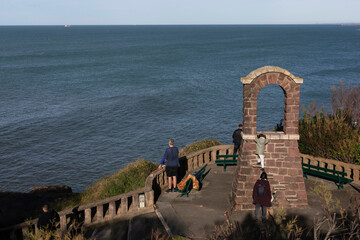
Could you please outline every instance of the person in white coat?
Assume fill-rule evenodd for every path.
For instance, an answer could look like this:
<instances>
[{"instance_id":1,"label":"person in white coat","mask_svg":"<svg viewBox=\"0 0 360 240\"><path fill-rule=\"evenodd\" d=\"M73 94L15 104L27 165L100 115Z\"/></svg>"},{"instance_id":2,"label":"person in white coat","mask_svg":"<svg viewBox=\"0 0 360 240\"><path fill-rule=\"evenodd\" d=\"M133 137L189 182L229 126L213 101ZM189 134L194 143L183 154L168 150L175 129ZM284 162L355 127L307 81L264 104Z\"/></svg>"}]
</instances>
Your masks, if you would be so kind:
<instances>
[{"instance_id":1,"label":"person in white coat","mask_svg":"<svg viewBox=\"0 0 360 240\"><path fill-rule=\"evenodd\" d=\"M261 170L264 171L264 155L265 145L268 144L268 140L264 134L259 134L255 140L256 144L256 153L259 157L258 162L258 164L261 164Z\"/></svg>"}]
</instances>

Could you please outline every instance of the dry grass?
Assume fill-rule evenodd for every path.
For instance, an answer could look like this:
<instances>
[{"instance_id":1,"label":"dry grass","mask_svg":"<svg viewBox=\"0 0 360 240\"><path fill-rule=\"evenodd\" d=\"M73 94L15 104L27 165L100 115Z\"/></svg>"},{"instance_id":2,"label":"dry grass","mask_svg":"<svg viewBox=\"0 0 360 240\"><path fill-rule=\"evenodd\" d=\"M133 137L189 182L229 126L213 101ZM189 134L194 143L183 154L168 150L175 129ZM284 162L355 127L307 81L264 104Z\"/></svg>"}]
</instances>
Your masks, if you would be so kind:
<instances>
[{"instance_id":1,"label":"dry grass","mask_svg":"<svg viewBox=\"0 0 360 240\"><path fill-rule=\"evenodd\" d=\"M84 237L84 232L83 228L80 228L73 232L69 232L63 235L62 236L59 230L52 231L41 229L40 229L35 233L34 231L30 231L28 237L27 235L27 239L32 240L87 240L92 240Z\"/></svg>"}]
</instances>

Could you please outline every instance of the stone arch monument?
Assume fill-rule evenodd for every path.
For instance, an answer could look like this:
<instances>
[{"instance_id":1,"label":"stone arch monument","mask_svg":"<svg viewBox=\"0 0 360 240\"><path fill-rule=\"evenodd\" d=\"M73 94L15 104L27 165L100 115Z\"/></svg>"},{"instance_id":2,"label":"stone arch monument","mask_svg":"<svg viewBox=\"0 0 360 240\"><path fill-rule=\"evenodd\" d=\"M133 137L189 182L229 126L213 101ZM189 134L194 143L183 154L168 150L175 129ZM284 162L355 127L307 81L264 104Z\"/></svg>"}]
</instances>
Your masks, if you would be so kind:
<instances>
[{"instance_id":1,"label":"stone arch monument","mask_svg":"<svg viewBox=\"0 0 360 240\"><path fill-rule=\"evenodd\" d=\"M261 89L268 85L273 84L280 86L284 93L284 110L283 131L279 132L263 132L269 141L265 148L265 171L267 172L272 191L276 193L276 204L280 205L286 208L303 208L308 206L306 193L301 164L300 155L297 142L299 138L298 129L300 94L300 85L304 81L300 78L296 77L286 70L278 67L266 66L253 71L245 77L241 78L243 85L243 142L239 152L238 164L233 181L231 197L236 210L245 210L254 209L252 202L252 193L254 184L261 174L260 166L256 164L258 159L255 153L256 148L255 137L261 132L257 132L257 96Z\"/></svg>"}]
</instances>

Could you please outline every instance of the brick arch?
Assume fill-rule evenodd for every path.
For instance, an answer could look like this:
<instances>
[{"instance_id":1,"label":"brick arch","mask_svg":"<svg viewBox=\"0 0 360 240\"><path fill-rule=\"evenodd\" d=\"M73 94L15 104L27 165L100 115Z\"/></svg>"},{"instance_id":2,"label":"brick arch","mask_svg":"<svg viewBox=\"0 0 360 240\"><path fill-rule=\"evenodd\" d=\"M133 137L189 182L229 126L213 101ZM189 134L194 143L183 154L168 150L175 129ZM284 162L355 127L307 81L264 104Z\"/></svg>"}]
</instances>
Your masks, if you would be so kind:
<instances>
[{"instance_id":1,"label":"brick arch","mask_svg":"<svg viewBox=\"0 0 360 240\"><path fill-rule=\"evenodd\" d=\"M286 70L278 67L267 66L260 68L253 71L244 78L241 79L243 86L243 116L244 134L257 135L257 96L261 89L268 85L273 84L280 86L284 93L284 120L283 122L285 134L298 134L299 105L300 103L300 85L302 82L301 78L296 77Z\"/></svg>"},{"instance_id":2,"label":"brick arch","mask_svg":"<svg viewBox=\"0 0 360 240\"><path fill-rule=\"evenodd\" d=\"M308 206L307 199L307 195L301 165L301 160L298 148L298 127L300 86L302 79L296 77L283 68L267 66L258 69L252 72L246 77L241 79L243 86L243 121L244 129L242 134L243 140L239 152L238 162L233 181L231 196L231 200L234 204L235 210L249 210L254 208L252 196L254 183L256 182L262 172L257 163L256 147L257 121L257 97L262 88L268 85L273 84L280 86L284 93L284 132L263 132L269 141L265 148L265 170L268 174L268 178L271 186L277 193L277 202L275 206L281 206L285 208L303 208Z\"/></svg>"}]
</instances>

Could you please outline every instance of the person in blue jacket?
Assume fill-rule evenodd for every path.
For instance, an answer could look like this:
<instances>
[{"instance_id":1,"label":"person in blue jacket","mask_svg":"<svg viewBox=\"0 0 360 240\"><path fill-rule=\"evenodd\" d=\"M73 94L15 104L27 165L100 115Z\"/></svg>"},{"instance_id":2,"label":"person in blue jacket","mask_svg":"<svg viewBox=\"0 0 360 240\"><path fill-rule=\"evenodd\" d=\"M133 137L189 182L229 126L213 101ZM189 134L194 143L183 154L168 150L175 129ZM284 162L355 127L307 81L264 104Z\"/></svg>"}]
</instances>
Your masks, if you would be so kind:
<instances>
[{"instance_id":1,"label":"person in blue jacket","mask_svg":"<svg viewBox=\"0 0 360 240\"><path fill-rule=\"evenodd\" d=\"M178 148L174 146L174 140L170 139L168 145L169 143L169 146L165 151L164 155L160 163L160 165L166 165L166 169L165 169L167 177L168 177L168 186L169 186L166 192L172 192L172 189L175 189L177 185L177 177L178 167L180 166L179 162L178 153L179 155Z\"/></svg>"}]
</instances>

